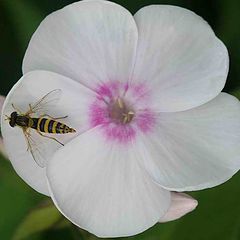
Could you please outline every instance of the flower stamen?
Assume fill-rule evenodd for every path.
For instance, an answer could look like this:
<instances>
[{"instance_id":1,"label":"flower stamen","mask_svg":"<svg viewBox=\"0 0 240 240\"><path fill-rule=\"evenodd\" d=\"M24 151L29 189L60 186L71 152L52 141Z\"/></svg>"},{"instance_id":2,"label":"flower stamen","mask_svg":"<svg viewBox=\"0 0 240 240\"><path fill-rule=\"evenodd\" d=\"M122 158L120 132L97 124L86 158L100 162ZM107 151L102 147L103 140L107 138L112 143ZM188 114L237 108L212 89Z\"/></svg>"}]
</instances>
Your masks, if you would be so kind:
<instances>
[{"instance_id":1,"label":"flower stamen","mask_svg":"<svg viewBox=\"0 0 240 240\"><path fill-rule=\"evenodd\" d=\"M134 112L127 107L125 103L122 99L118 97L116 101L113 102L113 104L110 104L109 115L112 119L120 123L125 124L130 123L132 120L135 114Z\"/></svg>"},{"instance_id":2,"label":"flower stamen","mask_svg":"<svg viewBox=\"0 0 240 240\"><path fill-rule=\"evenodd\" d=\"M123 113L124 119L123 120L123 124L125 124L131 122L134 116L134 112L133 111L129 111L127 114Z\"/></svg>"}]
</instances>

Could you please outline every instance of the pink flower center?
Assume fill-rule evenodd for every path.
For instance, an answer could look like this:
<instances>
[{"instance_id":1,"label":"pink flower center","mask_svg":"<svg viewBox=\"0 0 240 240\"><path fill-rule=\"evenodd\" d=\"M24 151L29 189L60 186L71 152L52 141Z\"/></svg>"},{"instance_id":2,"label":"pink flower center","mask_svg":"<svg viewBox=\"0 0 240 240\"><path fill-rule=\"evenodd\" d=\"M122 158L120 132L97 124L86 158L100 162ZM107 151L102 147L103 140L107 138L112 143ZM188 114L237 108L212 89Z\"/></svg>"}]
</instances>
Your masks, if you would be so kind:
<instances>
[{"instance_id":1,"label":"pink flower center","mask_svg":"<svg viewBox=\"0 0 240 240\"><path fill-rule=\"evenodd\" d=\"M109 82L98 86L96 90L97 95L90 107L89 115L90 119L90 123L91 127L100 126L103 133L107 140L116 141L120 142L125 144L133 141L140 132L146 134L152 131L155 125L155 114L151 110L147 103L148 102L144 102L144 94L145 85L130 85L118 82Z\"/></svg>"}]
</instances>

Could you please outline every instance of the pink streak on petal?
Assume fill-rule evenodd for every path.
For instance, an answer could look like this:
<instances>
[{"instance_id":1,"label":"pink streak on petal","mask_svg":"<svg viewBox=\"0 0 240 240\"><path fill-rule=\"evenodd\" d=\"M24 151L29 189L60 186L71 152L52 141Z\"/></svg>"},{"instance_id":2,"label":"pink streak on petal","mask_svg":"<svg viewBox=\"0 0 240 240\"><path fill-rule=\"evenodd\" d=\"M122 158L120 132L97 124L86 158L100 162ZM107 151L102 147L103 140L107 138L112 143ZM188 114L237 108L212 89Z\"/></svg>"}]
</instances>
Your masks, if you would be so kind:
<instances>
[{"instance_id":1,"label":"pink streak on petal","mask_svg":"<svg viewBox=\"0 0 240 240\"><path fill-rule=\"evenodd\" d=\"M133 84L129 85L128 90L126 95L130 102L131 102L135 105L136 105L138 109L141 108L148 108L151 102L151 93L150 89L144 84L141 83L137 84Z\"/></svg>"},{"instance_id":2,"label":"pink streak on petal","mask_svg":"<svg viewBox=\"0 0 240 240\"><path fill-rule=\"evenodd\" d=\"M136 132L131 126L127 126L118 124L111 123L109 124L103 125L103 130L107 139L108 140L113 141L117 140L119 142L117 143L125 144L131 141L135 138L136 134Z\"/></svg>"},{"instance_id":3,"label":"pink streak on petal","mask_svg":"<svg viewBox=\"0 0 240 240\"><path fill-rule=\"evenodd\" d=\"M107 101L110 101L108 100L112 99L119 97L128 87L128 84L124 84L120 82L116 81L112 81L99 85L98 86L95 90L101 98Z\"/></svg>"},{"instance_id":4,"label":"pink streak on petal","mask_svg":"<svg viewBox=\"0 0 240 240\"><path fill-rule=\"evenodd\" d=\"M97 91L98 94L103 97L107 97L111 98L113 97L112 93L112 89L108 86L106 85L108 84L103 84L105 85L100 86L98 90Z\"/></svg>"},{"instance_id":5,"label":"pink streak on petal","mask_svg":"<svg viewBox=\"0 0 240 240\"><path fill-rule=\"evenodd\" d=\"M188 195L183 193L179 193L171 192L171 194L172 202L170 207L166 214L158 221L161 222L166 222L178 219L188 213L192 211L197 207L198 203L195 199Z\"/></svg>"},{"instance_id":6,"label":"pink streak on petal","mask_svg":"<svg viewBox=\"0 0 240 240\"><path fill-rule=\"evenodd\" d=\"M136 85L131 88L133 92L133 94L136 98L141 97L146 95L146 93L147 89L146 89L145 85L141 84L137 84L139 85Z\"/></svg>"},{"instance_id":7,"label":"pink streak on petal","mask_svg":"<svg viewBox=\"0 0 240 240\"><path fill-rule=\"evenodd\" d=\"M147 133L151 131L156 123L156 119L154 113L147 109L142 111L137 115L136 119L136 123L138 127L143 133Z\"/></svg>"},{"instance_id":8,"label":"pink streak on petal","mask_svg":"<svg viewBox=\"0 0 240 240\"><path fill-rule=\"evenodd\" d=\"M109 118L107 112L107 107L104 102L96 100L90 107L90 119L91 123L90 123L92 127L94 127L98 125L104 124L109 122Z\"/></svg>"}]
</instances>

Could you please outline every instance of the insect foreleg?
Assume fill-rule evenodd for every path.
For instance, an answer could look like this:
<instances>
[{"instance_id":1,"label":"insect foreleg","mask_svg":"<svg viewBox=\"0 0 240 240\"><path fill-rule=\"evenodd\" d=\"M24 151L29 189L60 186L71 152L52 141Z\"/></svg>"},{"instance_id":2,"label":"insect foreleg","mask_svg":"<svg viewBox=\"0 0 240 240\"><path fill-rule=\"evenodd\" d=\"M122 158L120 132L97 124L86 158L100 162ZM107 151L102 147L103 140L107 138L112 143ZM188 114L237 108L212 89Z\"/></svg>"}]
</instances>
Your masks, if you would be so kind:
<instances>
[{"instance_id":1,"label":"insect foreleg","mask_svg":"<svg viewBox=\"0 0 240 240\"><path fill-rule=\"evenodd\" d=\"M30 114L33 113L32 105L30 103L29 105L29 109L28 113Z\"/></svg>"},{"instance_id":2,"label":"insect foreleg","mask_svg":"<svg viewBox=\"0 0 240 240\"><path fill-rule=\"evenodd\" d=\"M43 137L45 137L51 139L55 141L63 146L65 145L59 141L55 138L53 137L47 136L43 134L39 131L36 132Z\"/></svg>"},{"instance_id":3,"label":"insect foreleg","mask_svg":"<svg viewBox=\"0 0 240 240\"><path fill-rule=\"evenodd\" d=\"M12 106L18 113L23 114L23 112L17 107L13 104L12 105Z\"/></svg>"}]
</instances>

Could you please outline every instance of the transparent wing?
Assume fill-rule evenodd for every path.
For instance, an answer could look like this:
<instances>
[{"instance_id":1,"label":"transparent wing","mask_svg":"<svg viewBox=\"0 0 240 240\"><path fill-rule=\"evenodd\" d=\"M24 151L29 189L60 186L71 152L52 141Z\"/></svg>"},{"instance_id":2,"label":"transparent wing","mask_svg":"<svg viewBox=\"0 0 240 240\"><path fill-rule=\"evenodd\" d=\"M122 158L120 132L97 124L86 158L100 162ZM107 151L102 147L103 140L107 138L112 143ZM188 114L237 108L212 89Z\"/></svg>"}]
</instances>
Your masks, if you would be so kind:
<instances>
[{"instance_id":1,"label":"transparent wing","mask_svg":"<svg viewBox=\"0 0 240 240\"><path fill-rule=\"evenodd\" d=\"M29 104L30 109L29 110L27 113L26 111L26 115L30 115L35 114L39 116L46 114L47 114L49 110L53 108L57 103L61 97L62 91L61 89L54 89L41 98L40 100L33 104Z\"/></svg>"},{"instance_id":2,"label":"transparent wing","mask_svg":"<svg viewBox=\"0 0 240 240\"><path fill-rule=\"evenodd\" d=\"M31 154L34 160L38 165L38 166L42 167L42 168L46 166L46 160L44 154L41 149L40 144L38 144L30 134L31 133L24 130L23 131L23 132L25 136L27 142L28 148L27 150L30 151Z\"/></svg>"},{"instance_id":3,"label":"transparent wing","mask_svg":"<svg viewBox=\"0 0 240 240\"><path fill-rule=\"evenodd\" d=\"M34 160L37 164L39 166L43 169L46 165L47 161L60 146L61 148L61 145L60 144L55 142L52 140L39 135L35 130L31 129L26 129L28 130L23 130L23 132L27 142L28 148L27 150L30 152ZM50 145L51 143L51 147Z\"/></svg>"}]
</instances>

